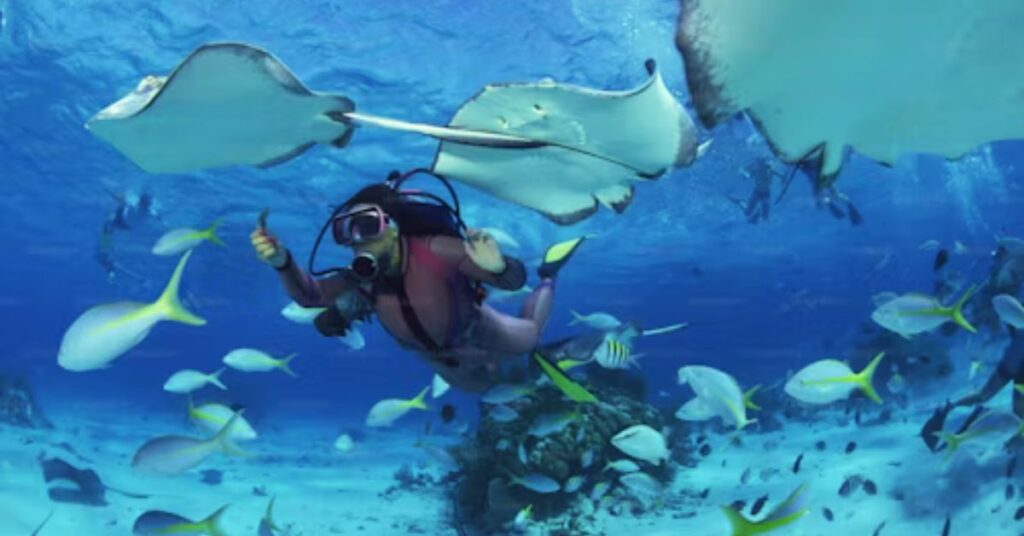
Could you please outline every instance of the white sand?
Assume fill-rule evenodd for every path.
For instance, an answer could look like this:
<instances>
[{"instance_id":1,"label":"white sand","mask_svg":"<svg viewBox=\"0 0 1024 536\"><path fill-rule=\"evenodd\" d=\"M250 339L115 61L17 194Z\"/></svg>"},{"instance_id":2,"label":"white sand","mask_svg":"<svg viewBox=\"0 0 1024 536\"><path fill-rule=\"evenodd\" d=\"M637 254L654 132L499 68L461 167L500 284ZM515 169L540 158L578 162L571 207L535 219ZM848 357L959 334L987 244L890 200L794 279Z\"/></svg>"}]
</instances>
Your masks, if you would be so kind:
<instances>
[{"instance_id":1,"label":"white sand","mask_svg":"<svg viewBox=\"0 0 1024 536\"><path fill-rule=\"evenodd\" d=\"M345 424L301 423L262 429L259 440L242 445L255 455L248 458L213 457L197 469L177 477L153 477L134 474L129 464L136 447L155 435L190 433L178 416L168 414L145 421L122 414L87 421L53 414L56 431L36 431L0 425L0 535L28 535L53 510L55 514L40 536L78 534L96 536L128 534L136 516L149 509L160 509L199 519L230 502L224 525L229 535L255 534L269 498L254 495L253 489L261 486L277 499L274 518L293 535L455 534L448 519L450 503L441 489L385 491L398 484L393 474L405 462L437 475L436 463L422 450L412 446L417 427L400 425L394 430L368 432L352 454L340 454L331 446ZM681 468L661 507L638 517L628 513L613 516L606 501L593 516L593 534L650 536L688 534L713 536L730 534L718 506L742 499L749 505L762 494L770 496L762 516L801 483L810 483L810 514L780 534L799 536L870 535L883 520L887 522L881 536L939 535L947 513L953 517L953 534L1013 534L1024 530L1024 522L1013 522L1013 514L1024 498L1004 499L1006 454L969 450L945 465L942 456L929 453L916 435L927 414L926 403L914 411L898 411L892 423L877 426L835 425L843 418L837 411L821 411L821 422L812 425L796 424L769 434L744 433L742 446L725 446L726 435L708 433L713 452L694 468ZM58 456L75 465L96 470L107 485L154 496L143 501L108 492L105 508L50 502L36 460L40 452ZM879 494L869 497L862 489L843 499L837 492L843 481L855 473L875 481ZM199 481L203 469L223 470L223 484L210 486ZM565 524L564 518L534 523L526 532L540 534ZM795 476L790 469L799 453L804 453L801 471ZM831 509L836 519L829 523L822 514L823 506ZM57 446L64 441L73 446L82 458ZM842 452L849 441L858 443L852 455ZM739 484L745 469L752 469L748 484ZM708 499L700 500L695 494L710 487ZM1008 396L1000 396L992 405L1008 404ZM814 448L819 439L827 443L825 452ZM898 489L906 495L902 502L893 497ZM772 473L762 480L762 469Z\"/></svg>"}]
</instances>

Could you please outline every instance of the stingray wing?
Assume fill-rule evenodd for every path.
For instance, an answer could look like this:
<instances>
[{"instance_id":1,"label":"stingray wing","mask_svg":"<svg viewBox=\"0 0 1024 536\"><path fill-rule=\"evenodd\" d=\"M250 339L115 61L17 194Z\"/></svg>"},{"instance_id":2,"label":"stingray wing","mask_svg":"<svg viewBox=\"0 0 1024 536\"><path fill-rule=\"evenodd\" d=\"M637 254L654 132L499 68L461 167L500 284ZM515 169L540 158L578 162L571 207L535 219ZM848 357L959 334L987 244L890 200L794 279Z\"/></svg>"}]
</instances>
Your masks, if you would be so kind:
<instances>
[{"instance_id":1,"label":"stingray wing","mask_svg":"<svg viewBox=\"0 0 1024 536\"><path fill-rule=\"evenodd\" d=\"M433 166L434 172L470 185L499 198L539 211L555 222L569 224L585 219L596 212L600 203L621 213L630 202L633 194L633 182L639 179L654 179L673 167L690 163L697 155L696 129L689 117L666 87L653 62L648 61L648 81L638 88L620 92L602 91L545 81L537 83L489 85L460 108L447 126L451 129L513 136L530 140L529 144L509 145L465 142L442 138Z\"/></svg>"},{"instance_id":2,"label":"stingray wing","mask_svg":"<svg viewBox=\"0 0 1024 536\"><path fill-rule=\"evenodd\" d=\"M916 0L771 0L752 2L745 0L687 0L683 2L676 43L683 56L689 88L702 122L709 128L746 109L780 157L792 162L816 153L823 158L821 173L827 177L838 173L846 147L889 165L906 152L934 153L953 159L989 141L1024 137L1024 69L1019 68L1024 46L1020 31L1024 18L1024 1L994 0L985 2Z\"/></svg>"},{"instance_id":3,"label":"stingray wing","mask_svg":"<svg viewBox=\"0 0 1024 536\"><path fill-rule=\"evenodd\" d=\"M146 77L134 91L97 114L86 124L90 131L111 145L149 173L174 173L234 165L274 165L291 159L318 143L333 143L342 147L352 134L351 125L341 120L340 114L354 110L353 102L344 97L310 92L277 58L262 50L242 43L205 44L193 52L167 77Z\"/></svg>"}]
</instances>

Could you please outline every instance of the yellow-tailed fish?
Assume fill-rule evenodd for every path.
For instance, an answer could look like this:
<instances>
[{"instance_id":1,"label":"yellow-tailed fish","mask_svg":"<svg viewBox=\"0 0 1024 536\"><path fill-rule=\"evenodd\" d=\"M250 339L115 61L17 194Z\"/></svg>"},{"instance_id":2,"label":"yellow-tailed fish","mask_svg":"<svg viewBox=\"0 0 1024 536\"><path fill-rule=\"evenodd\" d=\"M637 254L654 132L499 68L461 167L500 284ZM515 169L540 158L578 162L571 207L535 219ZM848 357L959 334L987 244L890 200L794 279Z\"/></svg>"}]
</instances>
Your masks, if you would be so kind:
<instances>
[{"instance_id":1,"label":"yellow-tailed fish","mask_svg":"<svg viewBox=\"0 0 1024 536\"><path fill-rule=\"evenodd\" d=\"M366 421L366 425L372 427L386 427L390 426L398 419L412 409L427 410L428 406L425 404L424 399L431 386L427 386L416 397L407 400L399 399L385 399L378 402L372 407L368 414Z\"/></svg>"},{"instance_id":2,"label":"yellow-tailed fish","mask_svg":"<svg viewBox=\"0 0 1024 536\"><path fill-rule=\"evenodd\" d=\"M873 379L878 365L886 353L880 351L860 373L854 373L846 363L832 359L821 360L805 367L791 377L785 386L785 392L797 400L810 404L826 404L848 398L852 392L859 389L870 399L877 403L883 403L873 385Z\"/></svg>"},{"instance_id":3,"label":"yellow-tailed fish","mask_svg":"<svg viewBox=\"0 0 1024 536\"><path fill-rule=\"evenodd\" d=\"M178 534L185 535L227 536L220 526L220 521L225 511L230 505L225 505L206 518L200 521L193 521L177 514L161 511L148 511L139 516L135 521L133 525L132 533L141 536L152 536Z\"/></svg>"},{"instance_id":4,"label":"yellow-tailed fish","mask_svg":"<svg viewBox=\"0 0 1024 536\"><path fill-rule=\"evenodd\" d=\"M215 436L206 440L181 436L161 436L147 442L134 454L131 467L142 472L166 475L179 474L197 466L214 453L220 452L231 455L244 456L245 452L232 442L230 435L234 424L243 412L239 410Z\"/></svg>"},{"instance_id":5,"label":"yellow-tailed fish","mask_svg":"<svg viewBox=\"0 0 1024 536\"><path fill-rule=\"evenodd\" d=\"M225 245L215 232L222 221L218 218L208 228L200 230L189 228L174 229L164 234L152 248L152 254L166 256L176 255L192 249L204 241L208 241L221 246Z\"/></svg>"},{"instance_id":6,"label":"yellow-tailed fish","mask_svg":"<svg viewBox=\"0 0 1024 536\"><path fill-rule=\"evenodd\" d=\"M266 353L252 348L238 348L225 355L223 359L223 363L234 369L246 372L264 372L278 369L293 377L299 376L290 368L290 363L298 355L293 353L283 358L279 359L274 358Z\"/></svg>"},{"instance_id":7,"label":"yellow-tailed fish","mask_svg":"<svg viewBox=\"0 0 1024 536\"><path fill-rule=\"evenodd\" d=\"M182 273L192 252L181 257L168 284L158 299L154 303L122 302L101 305L91 308L76 319L64 334L58 355L58 364L66 370L77 371L93 370L107 367L113 361L143 341L158 322L172 321L200 327L207 322L185 309L178 298Z\"/></svg>"}]
</instances>

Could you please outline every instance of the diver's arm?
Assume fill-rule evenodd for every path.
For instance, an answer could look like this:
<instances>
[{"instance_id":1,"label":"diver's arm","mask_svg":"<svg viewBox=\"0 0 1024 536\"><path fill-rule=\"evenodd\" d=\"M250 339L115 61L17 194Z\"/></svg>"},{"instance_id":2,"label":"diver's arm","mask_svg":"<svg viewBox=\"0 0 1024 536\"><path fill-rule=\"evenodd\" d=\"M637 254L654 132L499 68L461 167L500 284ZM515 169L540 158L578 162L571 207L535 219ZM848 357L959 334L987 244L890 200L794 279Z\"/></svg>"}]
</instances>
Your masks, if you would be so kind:
<instances>
[{"instance_id":1,"label":"diver's arm","mask_svg":"<svg viewBox=\"0 0 1024 536\"><path fill-rule=\"evenodd\" d=\"M346 291L351 287L348 279L341 274L321 280L314 279L295 263L290 252L273 233L260 225L250 235L252 245L258 258L275 269L287 293L301 307L326 307L332 304L337 296Z\"/></svg>"},{"instance_id":2,"label":"diver's arm","mask_svg":"<svg viewBox=\"0 0 1024 536\"><path fill-rule=\"evenodd\" d=\"M337 275L318 280L308 274L294 262L292 254L286 250L286 260L284 265L275 269L288 295L299 305L303 307L327 307L333 304L336 297L351 289L350 280L343 275Z\"/></svg>"},{"instance_id":3,"label":"diver's arm","mask_svg":"<svg viewBox=\"0 0 1024 536\"><path fill-rule=\"evenodd\" d=\"M524 264L516 258L502 255L504 267L500 272L492 272L478 265L467 253L465 242L457 238L445 236L436 236L431 238L429 243L431 250L447 260L462 273L472 279L503 290L518 290L526 284L526 272Z\"/></svg>"}]
</instances>

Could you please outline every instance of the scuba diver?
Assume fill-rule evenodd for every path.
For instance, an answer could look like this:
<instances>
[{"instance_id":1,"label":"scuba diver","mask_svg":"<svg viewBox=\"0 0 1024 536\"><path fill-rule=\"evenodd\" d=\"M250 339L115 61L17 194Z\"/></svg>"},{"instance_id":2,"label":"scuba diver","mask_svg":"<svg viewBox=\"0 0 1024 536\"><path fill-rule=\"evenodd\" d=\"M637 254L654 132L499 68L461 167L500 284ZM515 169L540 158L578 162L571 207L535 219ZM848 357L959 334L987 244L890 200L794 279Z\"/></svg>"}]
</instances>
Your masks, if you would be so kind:
<instances>
[{"instance_id":1,"label":"scuba diver","mask_svg":"<svg viewBox=\"0 0 1024 536\"><path fill-rule=\"evenodd\" d=\"M986 403L1008 384L1024 384L1024 336L1020 335L1014 328L1010 327L1010 343L1004 352L995 370L980 390L957 400L952 403L953 407L970 406ZM1019 417L1024 419L1024 393L1014 388L1013 395L1013 411Z\"/></svg>"},{"instance_id":2,"label":"scuba diver","mask_svg":"<svg viewBox=\"0 0 1024 536\"><path fill-rule=\"evenodd\" d=\"M922 428L920 434L928 449L936 453L946 447L940 443L940 434L944 429L947 417L952 410L958 407L974 407L971 413L960 426L955 435L962 435L987 412L984 405L1010 383L1014 386L1012 394L1012 412L1020 419L1024 419L1024 394L1018 386L1024 384L1024 335L1020 335L1014 328L1010 327L1011 340L995 370L986 382L978 391L951 402L946 402L944 406L937 408ZM1021 437L1017 435L1007 442L1006 448L1019 448L1022 443Z\"/></svg>"},{"instance_id":3,"label":"scuba diver","mask_svg":"<svg viewBox=\"0 0 1024 536\"><path fill-rule=\"evenodd\" d=\"M258 257L275 268L286 291L295 302L304 307L327 307L315 320L315 327L325 336L342 336L353 322L376 314L385 329L405 348L418 352L448 383L469 391L482 391L491 385L493 374L504 359L532 351L538 343L552 306L555 277L585 238L567 241L549 248L538 271L541 281L524 302L520 318L507 316L486 305L483 284L510 291L521 288L527 280L523 262L501 254L495 240L485 233L468 229L462 221L457 195L444 178L419 168L404 174L392 173L385 182L364 187L335 210L324 225L310 255L307 273L297 264L288 249L265 227L265 216L250 238ZM337 244L351 249L355 256L349 267L316 270L314 264L318 249L328 229ZM403 182L421 172L438 178L453 197L454 207L432 193L401 189Z\"/></svg>"},{"instance_id":4,"label":"scuba diver","mask_svg":"<svg viewBox=\"0 0 1024 536\"><path fill-rule=\"evenodd\" d=\"M116 230L127 230L149 218L160 219L152 196L145 191L137 196L130 196L126 194L117 193L107 189L107 193L116 201L117 205L104 222L95 256L96 261L100 264L110 281L114 279L119 271L127 273L113 260L113 236ZM134 277L139 278L134 274L128 273Z\"/></svg>"},{"instance_id":5,"label":"scuba diver","mask_svg":"<svg viewBox=\"0 0 1024 536\"><path fill-rule=\"evenodd\" d=\"M947 416L955 407L974 407L973 411L957 433L962 433L983 414L984 409L982 405L989 401L1009 384L1013 386L1012 397L1012 411L1019 419L1024 419L1024 369L1024 334L1012 326L1007 325L1010 339L1009 344L1005 349L994 371L981 388L971 394L964 396L937 409L922 428L921 435L928 448L933 451L942 450L935 433L943 430ZM1013 444L1019 444L1021 440L1016 440Z\"/></svg>"},{"instance_id":6,"label":"scuba diver","mask_svg":"<svg viewBox=\"0 0 1024 536\"><path fill-rule=\"evenodd\" d=\"M863 223L863 217L850 198L835 188L834 181L820 178L818 167L820 163L814 158L815 154L812 152L792 165L790 172L783 182L783 187L774 204L779 204L787 193L797 173L801 172L809 179L815 204L818 208L827 208L832 216L837 219L849 219L851 225L858 226Z\"/></svg>"},{"instance_id":7,"label":"scuba diver","mask_svg":"<svg viewBox=\"0 0 1024 536\"><path fill-rule=\"evenodd\" d=\"M774 177L782 178L782 175L773 170L769 160L764 158L759 158L754 162L744 167L740 173L754 180L754 187L746 203L729 195L729 199L741 209L747 219L748 223L755 224L759 222L768 220L771 203L771 188Z\"/></svg>"}]
</instances>

